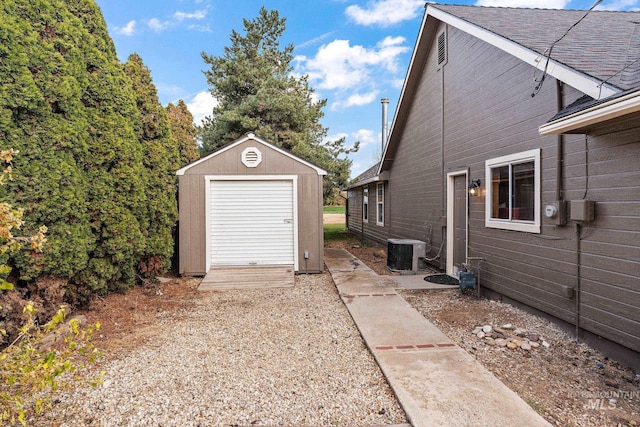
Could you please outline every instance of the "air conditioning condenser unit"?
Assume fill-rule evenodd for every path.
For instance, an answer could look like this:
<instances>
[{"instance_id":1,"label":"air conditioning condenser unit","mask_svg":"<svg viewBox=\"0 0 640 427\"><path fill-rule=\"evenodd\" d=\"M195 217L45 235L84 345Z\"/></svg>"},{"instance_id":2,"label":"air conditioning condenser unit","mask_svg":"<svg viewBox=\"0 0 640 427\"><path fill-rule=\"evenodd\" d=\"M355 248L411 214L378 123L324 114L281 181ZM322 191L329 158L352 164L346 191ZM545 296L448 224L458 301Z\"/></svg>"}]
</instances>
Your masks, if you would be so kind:
<instances>
[{"instance_id":1,"label":"air conditioning condenser unit","mask_svg":"<svg viewBox=\"0 0 640 427\"><path fill-rule=\"evenodd\" d=\"M410 239L388 239L387 264L387 268L392 271L418 271L420 267L420 259L426 256L426 243L422 241Z\"/></svg>"}]
</instances>

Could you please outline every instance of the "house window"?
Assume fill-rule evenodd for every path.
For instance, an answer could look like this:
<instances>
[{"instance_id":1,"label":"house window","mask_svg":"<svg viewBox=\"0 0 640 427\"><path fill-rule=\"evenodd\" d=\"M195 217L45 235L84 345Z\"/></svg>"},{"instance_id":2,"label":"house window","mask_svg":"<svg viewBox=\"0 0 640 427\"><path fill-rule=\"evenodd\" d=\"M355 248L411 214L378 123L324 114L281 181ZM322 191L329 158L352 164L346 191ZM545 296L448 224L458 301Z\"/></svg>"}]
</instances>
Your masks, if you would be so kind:
<instances>
[{"instance_id":1,"label":"house window","mask_svg":"<svg viewBox=\"0 0 640 427\"><path fill-rule=\"evenodd\" d=\"M376 224L380 226L384 225L384 183L377 183L377 200L376 198L377 205L377 211Z\"/></svg>"},{"instance_id":2,"label":"house window","mask_svg":"<svg viewBox=\"0 0 640 427\"><path fill-rule=\"evenodd\" d=\"M368 187L363 188L363 204L362 208L363 222L368 222L368 217L369 203L368 196L369 190L368 192Z\"/></svg>"},{"instance_id":3,"label":"house window","mask_svg":"<svg viewBox=\"0 0 640 427\"><path fill-rule=\"evenodd\" d=\"M489 160L485 162L486 174L486 202L485 223L486 227L536 233L540 233L540 150L537 149Z\"/></svg>"}]
</instances>

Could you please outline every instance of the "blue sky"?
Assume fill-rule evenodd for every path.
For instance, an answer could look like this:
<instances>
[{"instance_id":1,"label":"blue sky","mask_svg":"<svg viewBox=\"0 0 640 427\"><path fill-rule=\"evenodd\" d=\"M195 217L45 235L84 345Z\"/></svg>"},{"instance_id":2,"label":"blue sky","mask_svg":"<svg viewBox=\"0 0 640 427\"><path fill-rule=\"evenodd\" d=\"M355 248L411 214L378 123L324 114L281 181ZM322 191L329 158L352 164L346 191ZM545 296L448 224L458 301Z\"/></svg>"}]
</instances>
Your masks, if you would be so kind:
<instances>
[{"instance_id":1,"label":"blue sky","mask_svg":"<svg viewBox=\"0 0 640 427\"><path fill-rule=\"evenodd\" d=\"M380 157L381 111L380 98L389 97L389 127L392 120L423 15L425 2L421 0L262 0L96 0L102 11L121 60L125 61L130 53L138 53L150 70L163 105L183 98L197 121L210 113L215 102L210 96L203 72L207 67L201 57L201 52L219 56L229 44L230 30L243 31L242 18L254 19L262 5L286 18L286 31L281 40L283 46L292 42L296 47L294 65L297 73L308 74L317 95L328 100L323 125L328 128L328 138L346 137L347 145L361 141L361 150L349 156L353 160L352 178L374 164ZM589 9L595 0L479 0L447 3L493 6ZM604 0L599 9L627 10L640 8L640 0Z\"/></svg>"}]
</instances>

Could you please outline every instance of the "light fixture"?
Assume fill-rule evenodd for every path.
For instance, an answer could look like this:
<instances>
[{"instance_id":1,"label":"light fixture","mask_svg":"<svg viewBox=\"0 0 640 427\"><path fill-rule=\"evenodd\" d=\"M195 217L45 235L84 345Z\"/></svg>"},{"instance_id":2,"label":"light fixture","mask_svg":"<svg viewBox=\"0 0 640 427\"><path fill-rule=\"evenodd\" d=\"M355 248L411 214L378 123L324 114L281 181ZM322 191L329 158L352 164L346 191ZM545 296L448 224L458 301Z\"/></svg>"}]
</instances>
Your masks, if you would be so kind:
<instances>
[{"instance_id":1,"label":"light fixture","mask_svg":"<svg viewBox=\"0 0 640 427\"><path fill-rule=\"evenodd\" d=\"M481 182L480 178L475 180L471 180L468 185L469 193L471 196L475 196L479 195L479 187L481 186Z\"/></svg>"}]
</instances>

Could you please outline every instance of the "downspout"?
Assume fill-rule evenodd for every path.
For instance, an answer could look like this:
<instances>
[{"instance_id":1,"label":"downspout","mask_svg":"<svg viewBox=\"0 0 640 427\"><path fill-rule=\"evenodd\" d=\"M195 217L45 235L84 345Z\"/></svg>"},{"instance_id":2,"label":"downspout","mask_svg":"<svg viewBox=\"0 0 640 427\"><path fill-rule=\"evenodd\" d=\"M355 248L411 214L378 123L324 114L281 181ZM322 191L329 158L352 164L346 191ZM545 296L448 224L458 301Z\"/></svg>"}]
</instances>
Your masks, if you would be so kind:
<instances>
[{"instance_id":1,"label":"downspout","mask_svg":"<svg viewBox=\"0 0 640 427\"><path fill-rule=\"evenodd\" d=\"M440 67L441 77L441 214L441 218L446 218L447 207L446 204L446 190L445 165L445 156L444 152L445 146L445 113L444 109L445 105L445 90L444 67ZM446 236L446 222L441 220L441 234L442 242L445 242ZM440 257L440 269L446 269L445 257Z\"/></svg>"},{"instance_id":2,"label":"downspout","mask_svg":"<svg viewBox=\"0 0 640 427\"><path fill-rule=\"evenodd\" d=\"M579 342L580 318L581 312L580 314L581 280L581 226L580 222L575 224L576 240L576 284L575 307L576 318L575 325L575 334L576 342Z\"/></svg>"},{"instance_id":3,"label":"downspout","mask_svg":"<svg viewBox=\"0 0 640 427\"><path fill-rule=\"evenodd\" d=\"M556 200L561 201L564 199L562 184L563 184L564 151L563 149L564 143L564 134L557 134L557 140L556 151L557 165L556 169L557 173L556 180ZM563 100L564 96L563 91L563 84L560 80L556 80L557 113L564 109L564 104Z\"/></svg>"}]
</instances>

